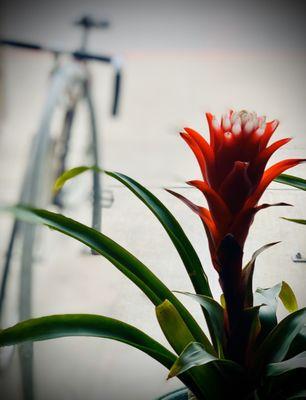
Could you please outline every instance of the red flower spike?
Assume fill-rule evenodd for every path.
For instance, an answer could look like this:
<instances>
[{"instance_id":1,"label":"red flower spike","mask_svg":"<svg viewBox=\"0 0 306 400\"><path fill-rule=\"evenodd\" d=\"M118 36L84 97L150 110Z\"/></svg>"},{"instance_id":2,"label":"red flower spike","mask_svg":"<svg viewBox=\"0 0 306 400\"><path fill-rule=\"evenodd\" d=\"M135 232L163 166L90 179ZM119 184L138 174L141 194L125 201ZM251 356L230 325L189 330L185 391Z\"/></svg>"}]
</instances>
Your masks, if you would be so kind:
<instances>
[{"instance_id":1,"label":"red flower spike","mask_svg":"<svg viewBox=\"0 0 306 400\"><path fill-rule=\"evenodd\" d=\"M259 117L253 112L244 111L236 112L231 111L224 115L219 123L212 113L206 113L210 135L210 144L199 133L190 128L186 128L182 136L194 153L202 170L203 180L187 182L201 190L207 200L212 219L219 234L214 233L213 237L217 240L210 256L215 260L220 242L227 234L231 234L237 241L243 249L244 242L253 220L257 204L263 193L272 180L287 169L305 160L295 159L282 161L269 168L264 172L267 163L276 150L288 142L289 138L279 140L267 147L268 142L278 126L278 120L267 122L264 116ZM214 264L215 268L220 268Z\"/></svg>"},{"instance_id":2,"label":"red flower spike","mask_svg":"<svg viewBox=\"0 0 306 400\"><path fill-rule=\"evenodd\" d=\"M208 239L212 262L219 275L220 284L223 290L227 307L228 353L239 361L243 362L245 348L240 347L239 342L244 343L242 336L237 334L244 321L244 293L245 289L242 280L242 257L244 245L250 227L257 212L273 205L278 206L287 205L286 203L264 204L258 206L258 202L271 181L288 169L306 160L298 159L290 159L281 161L272 166L265 171L266 165L273 154L282 146L289 142L289 138L279 140L268 146L270 140L278 125L278 120L266 122L266 118L243 110L239 112L231 111L223 116L220 122L210 113L206 113L210 136L209 144L199 133L189 128L185 128L186 132L181 134L195 155L202 171L203 181L199 180L187 182L201 191L207 200L209 210L195 205L184 197L174 192L170 192L187 204L202 220Z\"/></svg>"}]
</instances>

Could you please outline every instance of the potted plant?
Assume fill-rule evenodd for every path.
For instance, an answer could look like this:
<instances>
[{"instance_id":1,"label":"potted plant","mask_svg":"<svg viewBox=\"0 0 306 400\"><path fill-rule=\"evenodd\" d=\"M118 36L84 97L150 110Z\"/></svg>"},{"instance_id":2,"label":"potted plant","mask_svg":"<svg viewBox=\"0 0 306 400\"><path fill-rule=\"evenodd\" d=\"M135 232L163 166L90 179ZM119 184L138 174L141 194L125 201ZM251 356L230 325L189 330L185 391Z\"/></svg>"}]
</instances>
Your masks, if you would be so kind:
<instances>
[{"instance_id":1,"label":"potted plant","mask_svg":"<svg viewBox=\"0 0 306 400\"><path fill-rule=\"evenodd\" d=\"M106 258L141 289L154 305L158 322L173 350L169 350L149 336L131 325L105 316L81 314L54 315L23 321L12 327L0 331L0 346L7 346L27 341L35 341L67 336L80 335L114 339L138 348L159 362L169 370L168 379L177 376L186 387L162 399L187 399L187 389L189 397L200 400L237 399L253 400L264 399L274 400L306 398L306 308L298 309L294 293L287 283L281 282L270 288L253 290L252 282L256 258L264 250L276 244L271 242L256 251L250 261L243 267L243 251L250 227L257 212L272 206L283 206L287 203L259 204L260 199L268 185L283 172L306 160L296 159L283 160L266 169L266 164L275 151L287 143L290 139L281 139L269 145L270 138L278 126L278 121L265 122L265 118L245 111L235 112L231 111L219 122L211 113L207 114L210 137L210 144L194 129L186 128L181 135L195 155L202 173L202 180L194 180L187 183L202 192L208 203L208 208L194 204L180 194L167 190L173 195L183 201L201 220L207 235L212 263L218 274L223 294L219 302L213 298L206 275L198 256L182 228L167 208L151 193L136 181L120 173L103 171L127 187L149 208L162 224L178 252L193 285L195 293L173 293L137 258L104 234L62 215L21 205L4 208L19 218L34 223L43 224L83 243ZM178 298L183 295L191 297L201 306L208 327L210 338ZM63 174L56 183L57 190L69 179L91 168L77 167ZM281 322L277 321L276 311L279 298L290 313Z\"/></svg>"}]
</instances>

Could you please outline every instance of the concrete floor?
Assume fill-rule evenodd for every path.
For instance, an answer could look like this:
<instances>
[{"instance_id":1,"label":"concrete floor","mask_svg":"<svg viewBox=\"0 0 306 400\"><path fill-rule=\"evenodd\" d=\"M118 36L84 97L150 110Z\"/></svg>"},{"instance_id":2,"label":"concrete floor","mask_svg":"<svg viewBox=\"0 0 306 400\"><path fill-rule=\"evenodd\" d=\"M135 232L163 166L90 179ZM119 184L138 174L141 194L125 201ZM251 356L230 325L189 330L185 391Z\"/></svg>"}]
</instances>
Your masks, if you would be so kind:
<instances>
[{"instance_id":1,"label":"concrete floor","mask_svg":"<svg viewBox=\"0 0 306 400\"><path fill-rule=\"evenodd\" d=\"M184 185L184 181L199 178L199 172L195 161L177 133L184 126L190 126L206 134L208 130L202 113L209 111L221 114L229 108L254 110L281 121L276 138L293 136L294 140L276 155L273 161L287 157L305 157L306 143L306 129L304 121L306 93L305 52L298 48L264 45L251 52L242 42L235 50L188 47L188 40L170 50L162 41L149 42L146 48L131 32L130 40L135 39L137 46L121 48L114 38L114 49L124 52L124 83L120 117L111 119L108 110L111 87L111 69L95 64L91 66L94 82L94 93L103 140L104 165L109 169L126 173L150 188L173 212L190 238L203 261L215 296L220 294L216 276L210 264L206 240L200 222L185 206L168 195L162 187L178 187L179 191L200 202L198 194ZM111 341L82 338L67 338L35 344L35 390L37 400L99 400L150 400L179 386L179 380L165 381L166 370L141 352ZM166 343L156 321L153 307L139 290L104 259L88 255L80 244L59 234L41 229L35 267L33 302L35 316L60 313L97 313L120 319L136 326L163 343ZM0 149L0 203L12 203L16 200L32 137L35 131L47 88L46 77L52 61L49 56L22 51L5 50L2 54L2 95ZM293 204L292 208L276 208L263 211L256 219L246 246L245 259L265 243L282 240L281 244L261 255L256 266L255 286L267 287L284 280L291 284L297 295L300 306L306 306L305 288L306 265L293 263L290 258L298 251L306 254L305 228L282 220L280 216L305 218L305 193L273 183L263 199L269 202L284 201ZM103 209L103 231L136 255L158 275L171 289L191 290L185 271L165 232L153 216L132 194L112 180L105 178L105 187L113 193L115 200L112 207ZM84 176L69 184L69 204L65 213L89 224L88 177ZM0 375L0 386L5 394L5 400L21 399L17 358L16 354L9 369ZM9 290L11 299L7 305L7 325L17 320L15 301L18 272L17 254ZM3 255L11 221L9 217L1 216L1 237L0 250ZM77 154L71 165L82 159L82 141L78 139L75 145ZM198 318L202 322L199 308L188 300L182 299ZM300 176L306 176L306 166L299 166L290 172ZM76 137L82 138L82 114L76 126ZM280 316L286 315L280 306Z\"/></svg>"}]
</instances>

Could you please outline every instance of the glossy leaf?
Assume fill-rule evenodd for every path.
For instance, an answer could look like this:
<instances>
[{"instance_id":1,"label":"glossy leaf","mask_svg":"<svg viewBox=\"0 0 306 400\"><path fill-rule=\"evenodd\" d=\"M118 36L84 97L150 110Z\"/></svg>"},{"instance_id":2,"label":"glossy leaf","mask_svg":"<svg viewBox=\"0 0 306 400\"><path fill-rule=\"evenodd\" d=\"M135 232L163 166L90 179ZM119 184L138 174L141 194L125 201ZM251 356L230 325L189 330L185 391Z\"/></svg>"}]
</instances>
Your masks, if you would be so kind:
<instances>
[{"instance_id":1,"label":"glossy leaf","mask_svg":"<svg viewBox=\"0 0 306 400\"><path fill-rule=\"evenodd\" d=\"M188 345L183 351L177 359L171 369L167 378L171 378L189 370L190 369L197 366L201 366L213 362L217 363L219 367L226 366L233 370L242 373L242 367L230 360L220 359L206 352L203 346L200 343L194 342ZM218 384L217 382L213 384Z\"/></svg>"},{"instance_id":2,"label":"glossy leaf","mask_svg":"<svg viewBox=\"0 0 306 400\"><path fill-rule=\"evenodd\" d=\"M296 297L292 289L289 285L289 284L284 281L282 283L281 290L279 294L279 297L285 307L289 312L293 312L298 310L298 306Z\"/></svg>"},{"instance_id":3,"label":"glossy leaf","mask_svg":"<svg viewBox=\"0 0 306 400\"><path fill-rule=\"evenodd\" d=\"M206 345L210 344L208 339L193 317L183 305L178 300L173 294L143 263L117 243L105 235L83 224L59 214L47 211L24 206L17 206L13 207L7 207L2 210L11 212L14 216L27 222L41 224L45 225L64 234L72 237L83 243L106 258L126 276L139 287L156 306L162 303L165 299L169 299L176 308L182 317L195 338L200 342ZM210 349L208 345L207 349Z\"/></svg>"},{"instance_id":4,"label":"glossy leaf","mask_svg":"<svg viewBox=\"0 0 306 400\"><path fill-rule=\"evenodd\" d=\"M170 212L161 202L161 201L144 187L134 180L123 174L115 172L106 171L106 174L118 180L134 193L153 213L161 223L165 229L178 252L182 260L197 293L212 297L207 277L204 271L201 263L194 248L176 219Z\"/></svg>"},{"instance_id":5,"label":"glossy leaf","mask_svg":"<svg viewBox=\"0 0 306 400\"><path fill-rule=\"evenodd\" d=\"M265 245L260 248L256 251L253 254L251 259L245 267L242 272L242 277L243 283L245 290L245 307L252 307L253 305L253 277L255 266L256 259L262 252L271 247L281 242L274 242Z\"/></svg>"},{"instance_id":6,"label":"glossy leaf","mask_svg":"<svg viewBox=\"0 0 306 400\"><path fill-rule=\"evenodd\" d=\"M288 352L286 356L286 358L290 358L302 352L306 351L306 322L305 324L301 330L295 338L292 343Z\"/></svg>"},{"instance_id":7,"label":"glossy leaf","mask_svg":"<svg viewBox=\"0 0 306 400\"><path fill-rule=\"evenodd\" d=\"M287 174L282 174L275 179L276 182L285 184L302 190L306 190L306 180L302 178L294 176Z\"/></svg>"},{"instance_id":8,"label":"glossy leaf","mask_svg":"<svg viewBox=\"0 0 306 400\"><path fill-rule=\"evenodd\" d=\"M192 342L187 345L175 362L171 368L169 373L168 378L171 378L189 370L190 369L196 366L200 366L210 362L218 360L218 358L206 352L203 348L201 344L196 342Z\"/></svg>"},{"instance_id":9,"label":"glossy leaf","mask_svg":"<svg viewBox=\"0 0 306 400\"><path fill-rule=\"evenodd\" d=\"M185 388L180 388L182 389L178 389L172 392L162 396L155 400L190 400L188 394L188 390Z\"/></svg>"},{"instance_id":10,"label":"glossy leaf","mask_svg":"<svg viewBox=\"0 0 306 400\"><path fill-rule=\"evenodd\" d=\"M140 330L132 326L118 320L98 315L82 314L67 314L63 315L55 315L32 319L19 323L12 327L0 331L0 346L5 346L17 344L27 341L40 341L44 340L70 336L88 336L106 338L122 342L132 346L144 352L162 364L167 368L170 368L175 360L174 354Z\"/></svg>"},{"instance_id":11,"label":"glossy leaf","mask_svg":"<svg viewBox=\"0 0 306 400\"><path fill-rule=\"evenodd\" d=\"M286 308L289 312L296 311L298 307L297 306L297 302L293 291L287 283L284 281L274 286L266 289L258 288L255 293L255 303L258 305L262 304L262 306L259 313L261 325L261 332L260 336L262 340L277 324L277 318L276 314L278 302L278 297L280 298Z\"/></svg>"},{"instance_id":12,"label":"glossy leaf","mask_svg":"<svg viewBox=\"0 0 306 400\"><path fill-rule=\"evenodd\" d=\"M299 368L306 368L306 351L305 351L292 358L286 360L281 362L268 364L267 366L267 370L266 372L267 376L277 376L288 372Z\"/></svg>"},{"instance_id":13,"label":"glossy leaf","mask_svg":"<svg viewBox=\"0 0 306 400\"><path fill-rule=\"evenodd\" d=\"M220 295L220 303L224 310L225 308L226 310L226 306L225 297L223 293Z\"/></svg>"},{"instance_id":14,"label":"glossy leaf","mask_svg":"<svg viewBox=\"0 0 306 400\"><path fill-rule=\"evenodd\" d=\"M263 367L269 363L274 363L282 361L286 355L292 342L301 330L306 322L306 308L303 308L290 314L284 319L273 329L260 346L257 351L254 366L254 371L259 372Z\"/></svg>"},{"instance_id":15,"label":"glossy leaf","mask_svg":"<svg viewBox=\"0 0 306 400\"><path fill-rule=\"evenodd\" d=\"M109 171L105 171L98 169L100 172L104 172L111 177L119 181L135 194L153 213L161 223L165 229L178 252L182 260L197 293L203 294L212 297L207 277L204 271L201 263L191 243L176 219L157 197L153 195L150 191L131 178L123 174ZM60 187L68 180L82 173L91 169L97 170L96 167L81 166L67 171L57 180L55 186Z\"/></svg>"},{"instance_id":16,"label":"glossy leaf","mask_svg":"<svg viewBox=\"0 0 306 400\"><path fill-rule=\"evenodd\" d=\"M194 294L193 293L185 292L175 291L175 293L183 294L191 298L197 302L206 310L207 314L207 318L209 323L212 328L212 339L214 346L218 352L218 356L221 358L223 357L223 353L224 333L224 310L222 306L217 302L211 298L206 296Z\"/></svg>"},{"instance_id":17,"label":"glossy leaf","mask_svg":"<svg viewBox=\"0 0 306 400\"><path fill-rule=\"evenodd\" d=\"M156 307L156 315L160 326L168 341L177 354L180 354L183 350L189 343L194 341L193 336L180 315L176 309L170 301L166 300L164 302Z\"/></svg>"},{"instance_id":18,"label":"glossy leaf","mask_svg":"<svg viewBox=\"0 0 306 400\"><path fill-rule=\"evenodd\" d=\"M211 400L233 398L234 394L239 396L239 392L243 390L243 370L239 365L229 360L221 359L217 358L206 352L203 346L199 343L193 342L186 347L177 359L169 372L168 379L178 375L179 377L183 373L185 374L189 372L196 375L200 384L205 400Z\"/></svg>"}]
</instances>

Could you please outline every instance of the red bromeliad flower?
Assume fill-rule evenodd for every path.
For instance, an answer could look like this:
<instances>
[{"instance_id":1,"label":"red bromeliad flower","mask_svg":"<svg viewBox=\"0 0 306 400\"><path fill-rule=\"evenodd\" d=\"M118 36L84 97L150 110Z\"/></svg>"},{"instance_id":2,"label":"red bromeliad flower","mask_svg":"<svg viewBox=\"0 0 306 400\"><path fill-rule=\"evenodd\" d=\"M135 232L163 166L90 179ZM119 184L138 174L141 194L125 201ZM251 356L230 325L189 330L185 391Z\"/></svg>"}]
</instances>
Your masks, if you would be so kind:
<instances>
[{"instance_id":1,"label":"red bromeliad flower","mask_svg":"<svg viewBox=\"0 0 306 400\"><path fill-rule=\"evenodd\" d=\"M266 123L265 117L259 117L254 113L249 113L245 111L237 112L230 111L228 115L222 116L222 124L210 113L206 113L210 134L210 145L199 133L188 127L181 135L196 156L203 176L203 180L193 180L186 183L197 188L205 195L208 204L209 210L194 204L177 193L171 192L181 199L194 211L199 215L205 227L208 237L213 264L216 270L220 270L217 254L220 243L227 234L231 234L239 244L243 248L250 226L257 211L270 206L267 204L257 205L263 193L272 180L286 170L305 160L295 159L289 159L279 162L265 170L266 164L275 151L292 139L288 138L281 139L268 146L268 142L279 124L277 120ZM286 203L279 203L276 205L283 205Z\"/></svg>"},{"instance_id":2,"label":"red bromeliad flower","mask_svg":"<svg viewBox=\"0 0 306 400\"><path fill-rule=\"evenodd\" d=\"M211 256L214 267L219 273L220 283L224 293L227 305L227 313L237 314L237 310L243 308L242 258L244 244L250 227L257 212L262 209L270 206L270 204L257 204L270 182L287 169L295 166L305 160L295 159L289 159L281 161L265 170L267 163L275 151L290 141L289 137L279 140L269 145L269 140L279 124L277 120L267 122L265 117L259 117L255 114L244 111L236 112L230 111L227 115L223 115L221 123L210 113L206 113L210 135L210 143L193 129L185 128L181 135L195 155L199 164L203 179L186 182L202 191L207 201L209 209L194 204L184 197L171 191L170 192L181 199L195 212L199 215L204 225L208 238ZM285 203L279 203L273 205L285 205ZM226 238L231 238L224 244Z\"/></svg>"}]
</instances>

